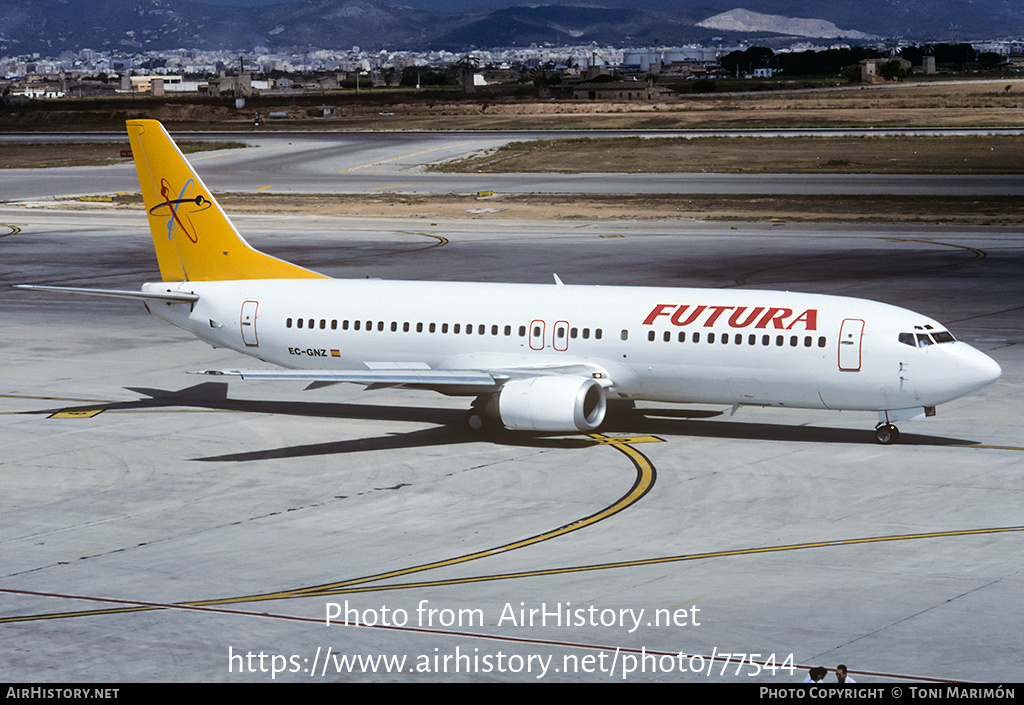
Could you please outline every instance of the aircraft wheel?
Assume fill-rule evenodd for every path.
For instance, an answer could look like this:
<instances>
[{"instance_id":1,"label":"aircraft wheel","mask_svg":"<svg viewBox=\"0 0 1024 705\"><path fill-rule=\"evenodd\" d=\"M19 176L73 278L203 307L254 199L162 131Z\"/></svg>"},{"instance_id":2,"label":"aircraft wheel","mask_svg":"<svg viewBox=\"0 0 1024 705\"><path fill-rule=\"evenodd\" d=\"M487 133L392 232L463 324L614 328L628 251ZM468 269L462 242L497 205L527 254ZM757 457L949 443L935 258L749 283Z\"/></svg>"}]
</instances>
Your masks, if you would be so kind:
<instances>
[{"instance_id":1,"label":"aircraft wheel","mask_svg":"<svg viewBox=\"0 0 1024 705\"><path fill-rule=\"evenodd\" d=\"M900 433L897 427L892 424L881 424L875 428L876 441L881 444L890 445L895 443L899 440Z\"/></svg>"},{"instance_id":2,"label":"aircraft wheel","mask_svg":"<svg viewBox=\"0 0 1024 705\"><path fill-rule=\"evenodd\" d=\"M473 434L481 434L487 432L490 426L489 419L478 409L474 407L468 410L465 415L463 421L464 428L469 432Z\"/></svg>"}]
</instances>

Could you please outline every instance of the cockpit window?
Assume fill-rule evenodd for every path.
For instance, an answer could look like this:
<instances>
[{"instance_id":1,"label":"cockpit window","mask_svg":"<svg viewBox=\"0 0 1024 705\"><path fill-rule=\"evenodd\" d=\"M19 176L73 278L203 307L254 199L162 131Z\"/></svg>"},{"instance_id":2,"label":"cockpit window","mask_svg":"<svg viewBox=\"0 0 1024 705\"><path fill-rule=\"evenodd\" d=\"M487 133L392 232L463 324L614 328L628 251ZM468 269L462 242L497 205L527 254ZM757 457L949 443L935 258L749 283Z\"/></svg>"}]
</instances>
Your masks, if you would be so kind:
<instances>
[{"instance_id":1,"label":"cockpit window","mask_svg":"<svg viewBox=\"0 0 1024 705\"><path fill-rule=\"evenodd\" d=\"M899 342L908 346L924 348L936 344L947 343L956 341L955 337L947 331L934 331L930 335L922 332L913 333L907 332L899 334ZM915 326L920 331L921 327Z\"/></svg>"}]
</instances>

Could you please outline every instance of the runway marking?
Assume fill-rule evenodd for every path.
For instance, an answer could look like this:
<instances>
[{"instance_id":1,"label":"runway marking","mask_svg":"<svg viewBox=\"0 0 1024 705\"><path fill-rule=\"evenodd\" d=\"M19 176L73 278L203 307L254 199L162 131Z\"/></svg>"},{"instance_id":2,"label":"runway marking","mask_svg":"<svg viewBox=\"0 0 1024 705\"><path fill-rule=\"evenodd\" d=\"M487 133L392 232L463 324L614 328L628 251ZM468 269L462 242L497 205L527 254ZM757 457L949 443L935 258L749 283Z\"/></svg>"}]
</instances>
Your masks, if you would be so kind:
<instances>
[{"instance_id":1,"label":"runway marking","mask_svg":"<svg viewBox=\"0 0 1024 705\"><path fill-rule=\"evenodd\" d=\"M272 188L272 185L268 185L257 188L256 191L264 191L269 189Z\"/></svg>"},{"instance_id":2,"label":"runway marking","mask_svg":"<svg viewBox=\"0 0 1024 705\"><path fill-rule=\"evenodd\" d=\"M1012 451L1024 451L1024 447L992 445L978 445L956 444L950 444L946 447L972 448L985 449L1014 450Z\"/></svg>"},{"instance_id":3,"label":"runway marking","mask_svg":"<svg viewBox=\"0 0 1024 705\"><path fill-rule=\"evenodd\" d=\"M384 186L375 187L370 190L383 190L401 188L406 187L411 185L409 184L398 184L400 185Z\"/></svg>"},{"instance_id":4,"label":"runway marking","mask_svg":"<svg viewBox=\"0 0 1024 705\"><path fill-rule=\"evenodd\" d=\"M669 609L674 610L684 605L689 604L703 598L704 594L697 597L669 607Z\"/></svg>"},{"instance_id":5,"label":"runway marking","mask_svg":"<svg viewBox=\"0 0 1024 705\"><path fill-rule=\"evenodd\" d=\"M967 250L977 255L971 261L976 261L985 257L986 253L979 249L968 246L935 241L930 239L920 238L891 238L896 242L917 242ZM942 265L936 268L955 266L963 263L952 263L947 265Z\"/></svg>"},{"instance_id":6,"label":"runway marking","mask_svg":"<svg viewBox=\"0 0 1024 705\"><path fill-rule=\"evenodd\" d=\"M414 251L423 251L443 246L448 244L449 240L442 236L433 233L425 232L403 231L395 231L396 234L401 235L413 235L436 239L438 241L426 247L418 249Z\"/></svg>"},{"instance_id":7,"label":"runway marking","mask_svg":"<svg viewBox=\"0 0 1024 705\"><path fill-rule=\"evenodd\" d=\"M337 589L327 586L320 592L310 592L315 588L247 597L176 603L161 603L0 588L0 593L42 596L131 606L107 609L19 616L0 618L0 624L8 623L166 609L207 610L214 606L236 603L295 598L470 584L518 578L558 575L628 567L646 566L676 562L821 548L838 547L885 542L982 535L1015 532L1024 532L1024 526L1009 526L858 538L728 550L551 569L381 586L360 586ZM269 616L264 613L237 612L259 616ZM234 611L212 609L230 614ZM371 576L362 580L377 579Z\"/></svg>"},{"instance_id":8,"label":"runway marking","mask_svg":"<svg viewBox=\"0 0 1024 705\"><path fill-rule=\"evenodd\" d=\"M914 242L966 250L975 254L973 258L964 262L954 262L925 269L937 269L962 265L968 262L974 262L985 257L986 253L979 249L970 246L941 242L924 238L869 237L866 239L877 240L884 240L901 243ZM735 285L746 286L752 276L769 271L790 267L800 267L823 261L834 261L843 258L831 257L818 259L808 262L799 262L774 266L747 272L738 276L735 280Z\"/></svg>"},{"instance_id":9,"label":"runway marking","mask_svg":"<svg viewBox=\"0 0 1024 705\"><path fill-rule=\"evenodd\" d=\"M102 546L94 548L76 552L69 554L70 555L81 555L87 553L104 549L110 546Z\"/></svg>"},{"instance_id":10,"label":"runway marking","mask_svg":"<svg viewBox=\"0 0 1024 705\"><path fill-rule=\"evenodd\" d=\"M56 412L48 416L48 418L91 418L103 412L105 409L102 408L98 409L67 409Z\"/></svg>"},{"instance_id":11,"label":"runway marking","mask_svg":"<svg viewBox=\"0 0 1024 705\"><path fill-rule=\"evenodd\" d=\"M0 237L4 237L16 234L21 232L21 228L15 225L3 223L0 223L0 228L5 228L9 230L9 232L0 232Z\"/></svg>"},{"instance_id":12,"label":"runway marking","mask_svg":"<svg viewBox=\"0 0 1024 705\"><path fill-rule=\"evenodd\" d=\"M338 170L338 173L343 173L359 169L366 167L378 165L397 160L430 152L466 146L481 142L479 140L465 142L449 145L445 145L437 147L420 150L397 156Z\"/></svg>"}]
</instances>

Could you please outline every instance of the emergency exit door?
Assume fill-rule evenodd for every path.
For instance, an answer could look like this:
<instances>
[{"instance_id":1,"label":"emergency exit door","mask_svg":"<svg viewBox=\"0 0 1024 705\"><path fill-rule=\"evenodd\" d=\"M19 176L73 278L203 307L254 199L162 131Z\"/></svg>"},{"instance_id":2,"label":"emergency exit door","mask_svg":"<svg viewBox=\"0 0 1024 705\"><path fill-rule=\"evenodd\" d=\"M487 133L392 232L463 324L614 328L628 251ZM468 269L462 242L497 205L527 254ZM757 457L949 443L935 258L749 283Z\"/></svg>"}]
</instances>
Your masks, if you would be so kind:
<instances>
[{"instance_id":1,"label":"emergency exit door","mask_svg":"<svg viewBox=\"0 0 1024 705\"><path fill-rule=\"evenodd\" d=\"M242 339L246 346L253 347L258 347L259 344L256 329L256 319L258 304L256 301L245 301L242 306L240 321Z\"/></svg>"},{"instance_id":2,"label":"emergency exit door","mask_svg":"<svg viewBox=\"0 0 1024 705\"><path fill-rule=\"evenodd\" d=\"M839 369L843 371L860 371L862 363L862 340L865 321L860 319L845 319L842 323L839 342L838 361Z\"/></svg>"}]
</instances>

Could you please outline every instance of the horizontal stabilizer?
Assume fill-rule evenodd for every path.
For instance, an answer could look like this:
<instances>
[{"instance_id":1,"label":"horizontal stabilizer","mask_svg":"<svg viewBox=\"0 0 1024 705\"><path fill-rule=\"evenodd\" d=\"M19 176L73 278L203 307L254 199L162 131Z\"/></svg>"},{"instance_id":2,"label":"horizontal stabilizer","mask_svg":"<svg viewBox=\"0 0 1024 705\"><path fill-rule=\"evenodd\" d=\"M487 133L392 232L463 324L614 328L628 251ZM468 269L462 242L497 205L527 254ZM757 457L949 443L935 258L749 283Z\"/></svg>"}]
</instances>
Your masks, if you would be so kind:
<instances>
[{"instance_id":1,"label":"horizontal stabilizer","mask_svg":"<svg viewBox=\"0 0 1024 705\"><path fill-rule=\"evenodd\" d=\"M68 287L37 285L12 285L16 288L45 291L121 298L151 300L169 302L196 302L200 297L196 294L181 292L156 292Z\"/></svg>"},{"instance_id":2,"label":"horizontal stabilizer","mask_svg":"<svg viewBox=\"0 0 1024 705\"><path fill-rule=\"evenodd\" d=\"M248 380L275 381L348 382L371 385L386 384L424 385L433 386L465 386L491 388L497 384L492 376L484 372L469 370L394 369L385 370L264 370L225 369L196 371L190 373L197 374L235 376Z\"/></svg>"}]
</instances>

